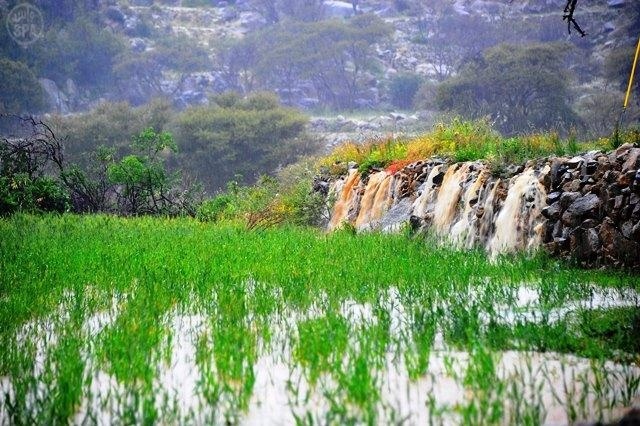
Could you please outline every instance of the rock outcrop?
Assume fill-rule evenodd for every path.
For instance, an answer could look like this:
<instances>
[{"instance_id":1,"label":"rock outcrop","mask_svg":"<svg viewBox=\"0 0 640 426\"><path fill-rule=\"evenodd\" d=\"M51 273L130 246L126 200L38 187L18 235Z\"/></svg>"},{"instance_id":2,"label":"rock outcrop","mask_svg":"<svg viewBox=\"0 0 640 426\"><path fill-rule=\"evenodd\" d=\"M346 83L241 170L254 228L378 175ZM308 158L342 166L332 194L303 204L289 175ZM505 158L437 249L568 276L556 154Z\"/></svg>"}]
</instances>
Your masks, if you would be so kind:
<instances>
[{"instance_id":1,"label":"rock outcrop","mask_svg":"<svg viewBox=\"0 0 640 426\"><path fill-rule=\"evenodd\" d=\"M543 247L554 255L574 259L581 265L590 267L607 266L638 268L640 264L640 148L627 144L608 154L596 151L571 158L550 158L512 168L508 176L495 176L488 165L482 162L451 163L437 158L412 163L398 171L376 170L362 177L353 163L347 175L333 182L325 182L323 188L335 202L328 230L334 230L346 222L360 230L378 230L392 232L408 225L437 235L460 247L483 247L493 255L506 252L533 250Z\"/></svg>"}]
</instances>

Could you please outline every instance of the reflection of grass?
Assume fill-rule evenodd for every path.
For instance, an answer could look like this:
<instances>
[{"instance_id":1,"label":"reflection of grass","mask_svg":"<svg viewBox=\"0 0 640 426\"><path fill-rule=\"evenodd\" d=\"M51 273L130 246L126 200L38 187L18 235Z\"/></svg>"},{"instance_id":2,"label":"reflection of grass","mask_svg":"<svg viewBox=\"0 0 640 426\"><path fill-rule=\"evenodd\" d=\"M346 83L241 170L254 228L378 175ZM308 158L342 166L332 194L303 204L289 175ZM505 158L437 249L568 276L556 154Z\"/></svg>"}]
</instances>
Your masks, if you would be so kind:
<instances>
[{"instance_id":1,"label":"reflection of grass","mask_svg":"<svg viewBox=\"0 0 640 426\"><path fill-rule=\"evenodd\" d=\"M115 417L123 422L179 422L177 403L160 388L159 373L173 362L171 320L175 312L203 316L203 329L194 334L194 362L198 368L197 396L207 414L190 413L193 421L237 422L250 406L260 372L255 366L266 353L287 354L282 361L293 371L302 371L302 377L291 376L287 388L294 401L310 402L309 392L317 391L327 407L327 413L294 413L303 422L377 423L401 419L386 399L382 386L389 361L401 365L412 384L427 378L437 337L469 354L470 364L461 368L449 360L444 367L472 397L452 410L459 419L492 423L512 415L513 421L534 424L544 415L543 402L518 396L530 383L501 381L496 370L496 351L507 348L574 353L596 359L614 358L627 362L623 354L639 355L638 309L577 310L553 323L544 314L588 294L594 286L638 289L637 277L612 272L575 270L545 257L503 257L492 263L479 251L461 252L398 235L335 233L327 235L313 229L285 228L249 232L232 226L204 224L190 219L163 220L147 218L125 219L103 216L20 216L0 220L0 343L0 373L11 378L15 391L6 407L12 423L63 423L74 416L87 395L93 373L98 370L108 373L124 388ZM539 295L542 319L537 323L504 324L498 321L501 308L515 303L519 285L524 282ZM620 397L628 400L638 393L638 376L630 373L615 380L603 375L593 387L606 409L609 388L626 382ZM40 337L32 332L19 339L24 325L53 318L50 331L56 335L45 344L44 370L38 372L33 366ZM107 310L114 294L118 294L117 315L103 328L91 335L83 326L93 314ZM358 323L342 308L356 304L366 313ZM424 400L435 414L448 411L433 400ZM516 416L507 412L507 398L523 410ZM38 385L44 390L34 404L29 402ZM295 385L302 379L312 383L314 391ZM589 405L576 393L576 404Z\"/></svg>"},{"instance_id":2,"label":"reflection of grass","mask_svg":"<svg viewBox=\"0 0 640 426\"><path fill-rule=\"evenodd\" d=\"M477 323L467 329L476 337L484 337L486 344L495 349L530 349L543 352L549 352L571 353L590 358L612 358L633 359L640 354L640 308L615 308L611 309L587 310L579 311L576 316L570 315L555 323L544 323L538 324L523 322L513 325L491 324L484 332Z\"/></svg>"},{"instance_id":3,"label":"reflection of grass","mask_svg":"<svg viewBox=\"0 0 640 426\"><path fill-rule=\"evenodd\" d=\"M309 369L309 380L313 385L316 381L321 373L330 371L334 369L339 369L348 343L349 329L347 322L343 317L334 314L322 318L304 321L298 324L298 341L295 350L295 356L301 364Z\"/></svg>"}]
</instances>

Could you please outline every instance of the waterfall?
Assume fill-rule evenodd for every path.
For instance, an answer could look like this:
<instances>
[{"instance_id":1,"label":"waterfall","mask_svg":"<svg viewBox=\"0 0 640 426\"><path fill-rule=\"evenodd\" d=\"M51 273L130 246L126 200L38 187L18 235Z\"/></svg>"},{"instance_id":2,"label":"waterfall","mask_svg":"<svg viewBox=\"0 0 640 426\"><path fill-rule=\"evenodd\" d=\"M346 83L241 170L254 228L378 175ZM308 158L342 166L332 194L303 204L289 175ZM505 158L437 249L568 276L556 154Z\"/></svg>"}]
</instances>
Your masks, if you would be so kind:
<instances>
[{"instance_id":1,"label":"waterfall","mask_svg":"<svg viewBox=\"0 0 640 426\"><path fill-rule=\"evenodd\" d=\"M379 197L377 197L378 192L381 192L381 184L385 181L388 176L387 172L381 171L369 176L368 182L361 200L359 208L359 212L355 223L356 229L361 229L364 227L372 227L372 221L376 219L372 214L376 204L375 204ZM379 211L382 208L378 208Z\"/></svg>"},{"instance_id":2,"label":"waterfall","mask_svg":"<svg viewBox=\"0 0 640 426\"><path fill-rule=\"evenodd\" d=\"M457 246L466 248L482 247L493 255L505 252L534 249L542 244L544 218L541 213L546 204L546 190L541 180L549 173L549 166L538 168L530 167L508 179L492 176L487 166L481 162L468 162L452 164L445 164L441 161L413 163L392 175L384 171L375 172L363 178L353 169L335 184L336 200L328 230L333 230L346 220L359 230L398 229L401 222L410 223L434 234Z\"/></svg>"},{"instance_id":3,"label":"waterfall","mask_svg":"<svg viewBox=\"0 0 640 426\"><path fill-rule=\"evenodd\" d=\"M357 190L357 187L360 182L360 175L356 169L351 169L345 179L338 184L340 191L334 191L337 196L328 229L333 230L339 227L344 222L349 220L349 215L358 204L359 200L358 199L359 194Z\"/></svg>"},{"instance_id":4,"label":"waterfall","mask_svg":"<svg viewBox=\"0 0 640 426\"><path fill-rule=\"evenodd\" d=\"M529 168L519 175L512 178L507 196L501 209L495 221L495 233L487 246L492 254L508 251L532 249L540 245L542 238L542 226L543 218L540 212L545 205L546 193L544 186L540 183L538 175L533 168ZM545 167L541 174L549 173L549 168Z\"/></svg>"}]
</instances>

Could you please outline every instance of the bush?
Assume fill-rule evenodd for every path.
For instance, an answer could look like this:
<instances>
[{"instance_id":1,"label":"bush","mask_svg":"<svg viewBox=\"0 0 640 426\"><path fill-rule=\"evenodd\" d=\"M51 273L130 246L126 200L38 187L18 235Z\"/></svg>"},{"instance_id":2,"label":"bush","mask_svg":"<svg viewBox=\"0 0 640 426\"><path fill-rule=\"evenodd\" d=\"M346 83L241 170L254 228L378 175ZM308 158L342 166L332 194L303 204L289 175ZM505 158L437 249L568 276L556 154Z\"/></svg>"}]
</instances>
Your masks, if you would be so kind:
<instances>
[{"instance_id":1,"label":"bush","mask_svg":"<svg viewBox=\"0 0 640 426\"><path fill-rule=\"evenodd\" d=\"M50 177L32 177L24 173L19 173L6 176L0 176L0 215L4 216L19 212L41 213L42 212L56 212L61 213L67 211L69 207L69 196L59 181Z\"/></svg>"},{"instance_id":2,"label":"bush","mask_svg":"<svg viewBox=\"0 0 640 426\"><path fill-rule=\"evenodd\" d=\"M31 132L24 137L0 140L0 215L6 215L18 212L65 212L69 206L69 196L62 184L53 171L60 171L62 162L62 147L47 127L33 120L24 119L22 124L26 127L31 126ZM51 175L47 174L51 170Z\"/></svg>"},{"instance_id":3,"label":"bush","mask_svg":"<svg viewBox=\"0 0 640 426\"><path fill-rule=\"evenodd\" d=\"M305 160L282 169L276 177L262 176L255 185L247 186L240 186L236 180L228 183L226 192L202 203L198 211L197 217L203 221L219 221L223 220L241 223L251 229L284 224L303 226L318 226L328 219L329 208L325 197L321 194L312 191L314 177L318 174L312 160Z\"/></svg>"},{"instance_id":4,"label":"bush","mask_svg":"<svg viewBox=\"0 0 640 426\"><path fill-rule=\"evenodd\" d=\"M44 97L44 93L36 77L30 69L24 64L20 62L15 62L8 59L0 58L0 114L11 113L11 114L34 113L41 111L45 107Z\"/></svg>"},{"instance_id":5,"label":"bush","mask_svg":"<svg viewBox=\"0 0 640 426\"><path fill-rule=\"evenodd\" d=\"M414 100L419 89L422 81L421 77L415 74L402 74L392 78L390 85L390 99L393 106L403 109L408 109L412 108L414 104Z\"/></svg>"},{"instance_id":6,"label":"bush","mask_svg":"<svg viewBox=\"0 0 640 426\"><path fill-rule=\"evenodd\" d=\"M215 222L221 220L224 216L226 209L231 205L234 200L233 195L224 193L217 196L212 199L206 200L198 207L196 217L200 220L206 222Z\"/></svg>"},{"instance_id":7,"label":"bush","mask_svg":"<svg viewBox=\"0 0 640 426\"><path fill-rule=\"evenodd\" d=\"M437 102L440 109L453 112L469 119L474 119L489 116L503 133L511 135L532 129L547 130L561 126L569 128L578 121L569 104L570 95L568 82L569 78L562 63L563 49L558 45L533 44L524 46L508 45L500 45L486 50L482 56L466 64L457 76L446 81L438 87Z\"/></svg>"},{"instance_id":8,"label":"bush","mask_svg":"<svg viewBox=\"0 0 640 426\"><path fill-rule=\"evenodd\" d=\"M191 107L178 116L174 124L177 140L182 150L179 162L183 168L192 170L199 180L206 183L206 188L212 192L219 190L228 181L241 174L240 183L250 183L255 181L260 174L273 172L278 166L291 163L300 157L315 151L318 146L305 133L307 118L297 111L280 105L276 97L270 94L255 94L245 98L230 93L214 98L211 106Z\"/></svg>"}]
</instances>

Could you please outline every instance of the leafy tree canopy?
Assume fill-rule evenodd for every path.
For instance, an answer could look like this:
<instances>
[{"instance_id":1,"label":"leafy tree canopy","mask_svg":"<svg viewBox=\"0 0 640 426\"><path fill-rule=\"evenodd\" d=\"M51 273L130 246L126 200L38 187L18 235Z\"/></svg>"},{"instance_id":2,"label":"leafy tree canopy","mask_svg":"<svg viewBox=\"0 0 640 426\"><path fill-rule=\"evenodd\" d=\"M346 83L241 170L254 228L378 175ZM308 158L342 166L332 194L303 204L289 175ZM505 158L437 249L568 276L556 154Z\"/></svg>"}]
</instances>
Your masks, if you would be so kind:
<instances>
[{"instance_id":1,"label":"leafy tree canopy","mask_svg":"<svg viewBox=\"0 0 640 426\"><path fill-rule=\"evenodd\" d=\"M569 76L563 65L563 46L555 44L535 44L522 46L503 44L484 51L483 55L463 66L459 75L448 80L440 86L437 95L437 103L440 108L471 118L489 116L504 133L511 134L527 129L548 129L554 127L571 125L577 120L569 105L570 95L568 82Z\"/></svg>"}]
</instances>

